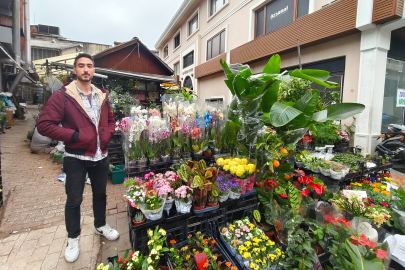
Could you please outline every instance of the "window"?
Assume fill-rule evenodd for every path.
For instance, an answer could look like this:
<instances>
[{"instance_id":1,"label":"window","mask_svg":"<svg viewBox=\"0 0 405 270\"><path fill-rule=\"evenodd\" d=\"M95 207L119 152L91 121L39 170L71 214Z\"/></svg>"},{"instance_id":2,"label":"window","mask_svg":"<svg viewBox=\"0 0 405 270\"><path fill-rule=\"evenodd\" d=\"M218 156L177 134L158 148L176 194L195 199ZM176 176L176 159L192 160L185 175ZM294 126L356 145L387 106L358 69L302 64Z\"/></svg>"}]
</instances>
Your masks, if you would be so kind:
<instances>
[{"instance_id":1,"label":"window","mask_svg":"<svg viewBox=\"0 0 405 270\"><path fill-rule=\"evenodd\" d=\"M208 0L210 1L209 5L210 5L209 15L210 17L212 16L218 11L226 4L226 0Z\"/></svg>"},{"instance_id":2,"label":"window","mask_svg":"<svg viewBox=\"0 0 405 270\"><path fill-rule=\"evenodd\" d=\"M192 80L190 76L187 76L184 81L183 84L184 87L191 89L193 89Z\"/></svg>"},{"instance_id":3,"label":"window","mask_svg":"<svg viewBox=\"0 0 405 270\"><path fill-rule=\"evenodd\" d=\"M51 50L35 48L31 48L32 61L33 60L44 59L58 56L60 55L59 51L55 50Z\"/></svg>"},{"instance_id":4,"label":"window","mask_svg":"<svg viewBox=\"0 0 405 270\"><path fill-rule=\"evenodd\" d=\"M219 33L207 41L207 60L208 60L217 56L225 52L225 30L224 30Z\"/></svg>"},{"instance_id":5,"label":"window","mask_svg":"<svg viewBox=\"0 0 405 270\"><path fill-rule=\"evenodd\" d=\"M188 23L188 36L190 36L198 30L198 11L197 13Z\"/></svg>"},{"instance_id":6,"label":"window","mask_svg":"<svg viewBox=\"0 0 405 270\"><path fill-rule=\"evenodd\" d=\"M189 53L183 57L183 69L189 66L194 64L194 51L193 51Z\"/></svg>"},{"instance_id":7,"label":"window","mask_svg":"<svg viewBox=\"0 0 405 270\"><path fill-rule=\"evenodd\" d=\"M163 58L164 60L167 56L168 58L168 45L166 45L163 49Z\"/></svg>"},{"instance_id":8,"label":"window","mask_svg":"<svg viewBox=\"0 0 405 270\"><path fill-rule=\"evenodd\" d=\"M180 62L176 62L178 63L175 63L173 67L174 71L174 75L179 75L180 73Z\"/></svg>"},{"instance_id":9,"label":"window","mask_svg":"<svg viewBox=\"0 0 405 270\"><path fill-rule=\"evenodd\" d=\"M180 31L174 38L174 49L175 49L180 46Z\"/></svg>"},{"instance_id":10,"label":"window","mask_svg":"<svg viewBox=\"0 0 405 270\"><path fill-rule=\"evenodd\" d=\"M255 38L262 36L278 29L288 24L292 23L297 12L295 8L295 0L276 0L260 9L255 12ZM305 12L308 13L308 8L306 8L306 4L310 2L304 0L299 0L298 4L299 12L300 17L306 15Z\"/></svg>"}]
</instances>

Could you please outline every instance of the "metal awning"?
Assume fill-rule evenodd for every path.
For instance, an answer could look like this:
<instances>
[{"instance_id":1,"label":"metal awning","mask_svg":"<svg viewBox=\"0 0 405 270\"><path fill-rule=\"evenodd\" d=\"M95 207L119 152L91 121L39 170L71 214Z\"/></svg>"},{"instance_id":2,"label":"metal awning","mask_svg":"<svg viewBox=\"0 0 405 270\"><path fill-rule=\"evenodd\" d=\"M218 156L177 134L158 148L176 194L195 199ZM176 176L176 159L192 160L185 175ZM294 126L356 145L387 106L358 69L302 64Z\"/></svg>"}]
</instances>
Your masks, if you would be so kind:
<instances>
[{"instance_id":1,"label":"metal awning","mask_svg":"<svg viewBox=\"0 0 405 270\"><path fill-rule=\"evenodd\" d=\"M143 80L154 81L162 83L165 82L169 82L176 83L175 79L170 76L160 75L154 74L142 73L126 71L104 68L95 67L96 72L100 74L121 77L137 79ZM63 69L73 69L73 65L62 63L56 62L52 62L48 65L58 68Z\"/></svg>"}]
</instances>

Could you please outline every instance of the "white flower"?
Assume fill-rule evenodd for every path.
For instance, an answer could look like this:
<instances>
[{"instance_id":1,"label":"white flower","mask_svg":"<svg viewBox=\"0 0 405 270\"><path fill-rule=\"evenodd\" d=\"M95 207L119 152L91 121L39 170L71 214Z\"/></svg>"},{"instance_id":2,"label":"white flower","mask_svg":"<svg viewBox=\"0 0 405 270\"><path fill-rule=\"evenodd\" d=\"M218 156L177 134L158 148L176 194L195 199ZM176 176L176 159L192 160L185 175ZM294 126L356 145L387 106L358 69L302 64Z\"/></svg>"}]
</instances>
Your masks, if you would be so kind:
<instances>
[{"instance_id":1,"label":"white flower","mask_svg":"<svg viewBox=\"0 0 405 270\"><path fill-rule=\"evenodd\" d=\"M152 262L151 256L150 258L149 256L147 260L148 264L151 264Z\"/></svg>"},{"instance_id":2,"label":"white flower","mask_svg":"<svg viewBox=\"0 0 405 270\"><path fill-rule=\"evenodd\" d=\"M153 255L157 254L157 252L154 248L153 250L152 248L151 255Z\"/></svg>"},{"instance_id":3,"label":"white flower","mask_svg":"<svg viewBox=\"0 0 405 270\"><path fill-rule=\"evenodd\" d=\"M151 265L150 267L149 265L148 270L154 270L154 269Z\"/></svg>"}]
</instances>

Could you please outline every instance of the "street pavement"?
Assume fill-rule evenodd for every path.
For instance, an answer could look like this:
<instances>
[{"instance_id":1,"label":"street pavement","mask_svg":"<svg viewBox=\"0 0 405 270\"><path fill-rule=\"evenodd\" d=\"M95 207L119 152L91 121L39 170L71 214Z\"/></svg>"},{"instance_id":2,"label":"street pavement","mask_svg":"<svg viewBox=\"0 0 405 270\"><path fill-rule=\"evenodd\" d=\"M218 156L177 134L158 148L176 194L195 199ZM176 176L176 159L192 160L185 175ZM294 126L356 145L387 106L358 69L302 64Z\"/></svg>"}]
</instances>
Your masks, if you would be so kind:
<instances>
[{"instance_id":1,"label":"street pavement","mask_svg":"<svg viewBox=\"0 0 405 270\"><path fill-rule=\"evenodd\" d=\"M6 130L5 134L0 134L1 156L1 169L3 184L4 205L0 210L0 269L93 269L102 261L105 265L107 257L123 254L126 249L131 249L129 238L129 230L127 212L127 205L122 196L126 190L123 184L113 185L109 179L107 189L107 222L112 228L116 228L121 235L117 241L109 241L101 236L94 234L91 186L86 184L81 207L82 219L81 218L82 229L80 243L81 252L77 261L73 263L67 263L64 258L64 252L67 240L67 235L64 223L64 208L66 197L63 182L58 181L58 176L63 173L61 164L53 162L49 154L32 154L26 139L27 132L35 127L34 115L39 113L36 105L28 105L28 111L25 119L15 119L11 128Z\"/></svg>"}]
</instances>

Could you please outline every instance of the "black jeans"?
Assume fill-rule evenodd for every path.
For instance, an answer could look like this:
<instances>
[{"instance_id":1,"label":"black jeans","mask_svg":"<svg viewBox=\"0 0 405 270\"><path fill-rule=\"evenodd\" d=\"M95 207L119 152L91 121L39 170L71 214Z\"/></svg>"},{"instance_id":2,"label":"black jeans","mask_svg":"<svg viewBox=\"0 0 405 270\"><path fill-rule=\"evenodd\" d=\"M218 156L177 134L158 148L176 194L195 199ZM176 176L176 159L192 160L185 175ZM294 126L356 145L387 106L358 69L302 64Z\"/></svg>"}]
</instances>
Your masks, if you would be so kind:
<instances>
[{"instance_id":1,"label":"black jeans","mask_svg":"<svg viewBox=\"0 0 405 270\"><path fill-rule=\"evenodd\" d=\"M63 167L66 174L65 185L65 189L67 196L65 208L65 223L69 238L75 238L79 236L81 231L80 226L81 213L80 212L80 206L82 202L85 183L86 179L85 178L87 172L90 179L93 196L93 202L94 224L96 228L106 225L106 188L109 169L109 158L107 157L97 162L80 160L72 157L64 157L63 163Z\"/></svg>"}]
</instances>

